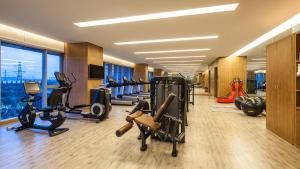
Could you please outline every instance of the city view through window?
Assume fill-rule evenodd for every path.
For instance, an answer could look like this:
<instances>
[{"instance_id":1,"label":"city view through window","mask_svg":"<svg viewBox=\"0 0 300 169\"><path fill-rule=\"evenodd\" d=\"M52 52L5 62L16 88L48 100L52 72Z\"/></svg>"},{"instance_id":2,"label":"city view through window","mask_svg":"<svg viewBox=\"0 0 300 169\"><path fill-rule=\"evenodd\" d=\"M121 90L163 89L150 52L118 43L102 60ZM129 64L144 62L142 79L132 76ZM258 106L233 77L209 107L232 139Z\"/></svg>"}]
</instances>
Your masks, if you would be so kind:
<instances>
[{"instance_id":1,"label":"city view through window","mask_svg":"<svg viewBox=\"0 0 300 169\"><path fill-rule=\"evenodd\" d=\"M3 120L16 117L27 103L23 103L19 100L25 96L23 84L25 82L39 82L42 92L46 92L49 95L53 89L58 86L58 84L53 73L61 70L62 57L61 54L56 53L52 52L46 52L42 50L21 46L9 43L1 42L1 101L0 120ZM133 75L133 68L128 67L109 63L105 63L105 78L104 82L108 83L107 82L107 77L112 76L118 83L122 83L122 77L125 76L130 80ZM42 107L42 102L41 100L34 104L38 107ZM42 82L44 79L47 80L47 86L45 87L42 86ZM43 70L47 70L47 77L43 77ZM47 58L47 64L43 64L44 59L43 57ZM41 92L40 96L43 96ZM47 53L46 55L43 53Z\"/></svg>"},{"instance_id":2,"label":"city view through window","mask_svg":"<svg viewBox=\"0 0 300 169\"><path fill-rule=\"evenodd\" d=\"M41 83L43 79L43 51L41 50L34 49L6 43L1 42L1 112L0 116L1 120L16 117L23 108L25 103L20 102L21 98L25 96L23 85L24 82L31 81ZM47 82L48 85L57 85L57 83L54 76L54 72L60 70L60 55L47 54L47 65L52 65L47 67L47 75L48 73ZM36 105L41 107L41 100Z\"/></svg>"}]
</instances>

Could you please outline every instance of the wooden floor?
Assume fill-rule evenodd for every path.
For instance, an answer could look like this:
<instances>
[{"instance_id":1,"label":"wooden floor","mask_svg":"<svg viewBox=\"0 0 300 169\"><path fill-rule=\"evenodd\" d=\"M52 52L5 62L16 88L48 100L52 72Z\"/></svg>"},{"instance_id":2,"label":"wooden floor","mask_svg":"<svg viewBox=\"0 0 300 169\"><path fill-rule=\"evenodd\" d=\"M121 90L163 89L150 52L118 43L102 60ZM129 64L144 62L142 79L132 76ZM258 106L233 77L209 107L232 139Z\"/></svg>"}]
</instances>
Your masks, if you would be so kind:
<instances>
[{"instance_id":1,"label":"wooden floor","mask_svg":"<svg viewBox=\"0 0 300 169\"><path fill-rule=\"evenodd\" d=\"M115 107L114 106L109 119L99 124L90 121L82 120L68 120L64 126L70 128L70 132L51 138L45 133L28 131L18 133L6 131L5 127L0 127L0 168L7 169L12 169L31 168L40 169L51 168L55 169L59 168L76 169L90 168L105 169L109 168L116 169L135 169L158 168L211 169L218 168L223 169L283 169L287 168L300 169L300 151L293 146L276 136L266 129L265 124L265 117L257 117L259 118L248 117L241 113L232 113L212 112L209 105L214 103L213 99L206 96L196 96L196 104L188 114L188 119L189 125L186 132L186 143L178 146L179 153L177 158L171 157L171 144L154 141L148 144L148 149L145 153L139 151L140 144L137 139L138 131L136 128L120 138L115 137L115 130L119 128L124 123L125 111L129 107Z\"/></svg>"}]
</instances>

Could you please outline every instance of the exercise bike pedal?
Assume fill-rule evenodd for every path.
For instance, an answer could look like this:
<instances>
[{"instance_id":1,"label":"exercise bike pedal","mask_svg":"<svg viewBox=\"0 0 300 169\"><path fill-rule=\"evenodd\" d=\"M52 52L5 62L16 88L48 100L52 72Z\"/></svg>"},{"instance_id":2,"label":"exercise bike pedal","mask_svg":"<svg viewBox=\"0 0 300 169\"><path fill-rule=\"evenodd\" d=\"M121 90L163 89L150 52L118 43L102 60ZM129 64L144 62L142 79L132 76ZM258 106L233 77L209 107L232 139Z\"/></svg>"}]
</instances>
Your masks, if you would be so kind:
<instances>
[{"instance_id":1,"label":"exercise bike pedal","mask_svg":"<svg viewBox=\"0 0 300 169\"><path fill-rule=\"evenodd\" d=\"M29 126L20 126L16 127L11 127L10 130L15 130L13 131L17 132L30 128ZM9 131L9 130L8 129L8 131Z\"/></svg>"},{"instance_id":2,"label":"exercise bike pedal","mask_svg":"<svg viewBox=\"0 0 300 169\"><path fill-rule=\"evenodd\" d=\"M6 127L6 130L9 131L16 130L17 127L12 126L10 127Z\"/></svg>"},{"instance_id":3,"label":"exercise bike pedal","mask_svg":"<svg viewBox=\"0 0 300 169\"><path fill-rule=\"evenodd\" d=\"M49 131L48 132L50 137L52 137L63 133L68 131L70 129L66 128L60 128L56 129L53 130Z\"/></svg>"}]
</instances>

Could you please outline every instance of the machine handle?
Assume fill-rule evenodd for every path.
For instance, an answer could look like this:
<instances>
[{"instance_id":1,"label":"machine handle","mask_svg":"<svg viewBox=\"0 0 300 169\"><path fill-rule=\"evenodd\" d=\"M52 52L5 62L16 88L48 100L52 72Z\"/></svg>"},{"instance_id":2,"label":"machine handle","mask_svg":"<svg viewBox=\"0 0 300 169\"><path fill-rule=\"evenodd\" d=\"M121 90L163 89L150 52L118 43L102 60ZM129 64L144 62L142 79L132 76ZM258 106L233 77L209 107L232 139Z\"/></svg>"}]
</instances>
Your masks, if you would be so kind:
<instances>
[{"instance_id":1,"label":"machine handle","mask_svg":"<svg viewBox=\"0 0 300 169\"><path fill-rule=\"evenodd\" d=\"M128 123L116 131L116 136L119 137L120 137L132 128L133 124L134 123Z\"/></svg>"},{"instance_id":2,"label":"machine handle","mask_svg":"<svg viewBox=\"0 0 300 169\"><path fill-rule=\"evenodd\" d=\"M71 75L73 79L72 81L69 77L66 76L65 78L69 85L72 86L77 80L74 74L75 73L71 73Z\"/></svg>"},{"instance_id":3,"label":"machine handle","mask_svg":"<svg viewBox=\"0 0 300 169\"><path fill-rule=\"evenodd\" d=\"M75 75L73 74L75 73L71 73L73 79L72 83L75 83L77 80Z\"/></svg>"}]
</instances>

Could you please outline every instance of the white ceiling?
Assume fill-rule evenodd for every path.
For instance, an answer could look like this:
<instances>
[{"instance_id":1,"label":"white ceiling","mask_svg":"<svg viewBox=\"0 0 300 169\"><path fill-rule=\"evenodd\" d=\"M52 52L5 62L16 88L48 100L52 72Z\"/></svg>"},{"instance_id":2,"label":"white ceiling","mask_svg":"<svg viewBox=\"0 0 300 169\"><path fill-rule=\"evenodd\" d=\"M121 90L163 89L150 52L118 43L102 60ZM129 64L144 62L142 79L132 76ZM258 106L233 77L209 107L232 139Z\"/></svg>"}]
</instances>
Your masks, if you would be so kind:
<instances>
[{"instance_id":1,"label":"white ceiling","mask_svg":"<svg viewBox=\"0 0 300 169\"><path fill-rule=\"evenodd\" d=\"M106 53L118 57L137 63L147 63L155 67L159 66L143 58L147 57L197 55L207 55L202 64L201 68L205 70L205 66L218 57L229 55L296 14L300 11L300 0L184 0L105 0L22 0L0 0L0 23L15 27L63 41L68 42L90 42L103 47ZM237 10L232 12L190 16L140 22L118 24L84 28L79 28L72 23L76 22L136 15L177 10L210 6L232 3L239 3ZM206 35L219 35L219 39L211 40L202 40L179 42L117 46L113 42L143 40L198 36L204 36ZM191 48L211 48L211 51L171 54L160 54L134 55L133 52L140 51L168 50L177 49L188 49ZM258 50L250 54L256 57L261 55L262 50Z\"/></svg>"}]
</instances>

